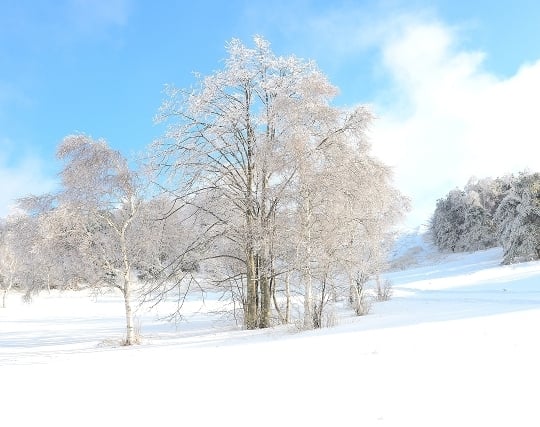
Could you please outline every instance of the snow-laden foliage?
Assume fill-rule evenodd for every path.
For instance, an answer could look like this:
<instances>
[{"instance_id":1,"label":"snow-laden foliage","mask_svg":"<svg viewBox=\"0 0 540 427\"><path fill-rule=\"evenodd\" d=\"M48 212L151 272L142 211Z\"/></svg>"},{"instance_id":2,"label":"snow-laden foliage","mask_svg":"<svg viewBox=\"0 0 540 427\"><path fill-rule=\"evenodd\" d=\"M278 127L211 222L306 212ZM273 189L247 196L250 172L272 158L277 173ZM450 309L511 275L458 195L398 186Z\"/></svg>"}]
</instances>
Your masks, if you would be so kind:
<instances>
[{"instance_id":1,"label":"snow-laden foliage","mask_svg":"<svg viewBox=\"0 0 540 427\"><path fill-rule=\"evenodd\" d=\"M10 216L0 223L0 287L3 291L2 306L6 305L9 291L15 289L25 292L25 297L28 301L39 289L51 287L51 276L53 272L49 262L54 254L46 250L42 250L36 246L36 242L42 238L40 222L38 218L17 213Z\"/></svg>"},{"instance_id":2,"label":"snow-laden foliage","mask_svg":"<svg viewBox=\"0 0 540 427\"><path fill-rule=\"evenodd\" d=\"M504 263L509 263L539 259L540 255L540 174L527 174L523 173L513 181L511 187L498 207L495 216L499 224L500 240L504 250Z\"/></svg>"},{"instance_id":3,"label":"snow-laden foliage","mask_svg":"<svg viewBox=\"0 0 540 427\"><path fill-rule=\"evenodd\" d=\"M304 324L309 327L319 324L318 315L330 297L336 298L338 282L345 283L347 295L359 270L370 278L380 271L382 246L389 230L403 211L405 201L392 186L389 169L369 155L370 147L366 134L373 115L365 106L346 111L330 104L338 91L312 61L274 55L267 40L256 36L253 49L234 39L227 46L228 55L224 69L204 78L200 77L195 88L187 90L170 87L157 119L169 125L164 137L153 145L153 160L158 182L184 206L195 207L214 237L205 257L204 271L217 285L234 290L243 309L242 314L246 328L266 327L272 323L272 304L280 319L288 319L287 309L279 304L276 294L281 292L289 308L291 282L304 296Z\"/></svg>"},{"instance_id":4,"label":"snow-laden foliage","mask_svg":"<svg viewBox=\"0 0 540 427\"><path fill-rule=\"evenodd\" d=\"M451 190L445 198L438 200L435 210L430 222L430 232L434 242L440 250L460 252L480 250L496 246L498 242L497 224L494 218L494 213L505 191L507 178L499 179L486 178L481 180L471 179L463 190L457 189Z\"/></svg>"},{"instance_id":5,"label":"snow-laden foliage","mask_svg":"<svg viewBox=\"0 0 540 427\"><path fill-rule=\"evenodd\" d=\"M227 45L228 57L222 70L206 77L199 77L195 88L184 90L169 86L157 119L168 125L165 135L149 148L147 169L161 192L152 195L141 172L134 171L122 154L112 149L105 140L78 134L65 137L55 153L62 164L59 190L52 194L29 196L19 201L20 215L10 217L0 228L0 283L5 293L14 286L31 292L41 289L114 289L123 296L126 322L126 345L136 342L132 303L169 304L174 297L177 304L171 317L178 318L187 293L195 287L204 291L217 289L231 296L233 314L250 330L293 321L311 329L331 322L334 303L350 304L358 315L367 313L366 289L376 282L384 266L391 231L407 207L407 200L394 188L390 169L372 156L367 135L373 116L365 105L346 110L331 105L338 91L312 61L274 55L267 41L256 36L253 49L234 39Z\"/></svg>"},{"instance_id":6,"label":"snow-laden foliage","mask_svg":"<svg viewBox=\"0 0 540 427\"><path fill-rule=\"evenodd\" d=\"M2 221L0 224L0 289L2 289L2 308L6 308L6 302L8 293L13 287L17 280L17 276L22 270L20 269L18 264L20 260L15 253L14 248L14 231L12 225L6 221Z\"/></svg>"},{"instance_id":7,"label":"snow-laden foliage","mask_svg":"<svg viewBox=\"0 0 540 427\"><path fill-rule=\"evenodd\" d=\"M18 230L31 229L31 233L24 233L27 251L32 255L32 270L36 272L31 284L26 280L28 289L48 287L70 288L117 289L123 294L125 305L126 327L125 344L133 344L136 339L134 329L132 307L137 269L154 259L151 255L155 248L153 240L141 232L142 222L143 189L136 174L129 169L127 160L118 152L110 148L104 140L95 140L85 135L71 135L66 137L58 147L57 156L64 163L61 172L61 187L57 193L43 196L29 196L20 201L19 208L27 214L20 216Z\"/></svg>"}]
</instances>

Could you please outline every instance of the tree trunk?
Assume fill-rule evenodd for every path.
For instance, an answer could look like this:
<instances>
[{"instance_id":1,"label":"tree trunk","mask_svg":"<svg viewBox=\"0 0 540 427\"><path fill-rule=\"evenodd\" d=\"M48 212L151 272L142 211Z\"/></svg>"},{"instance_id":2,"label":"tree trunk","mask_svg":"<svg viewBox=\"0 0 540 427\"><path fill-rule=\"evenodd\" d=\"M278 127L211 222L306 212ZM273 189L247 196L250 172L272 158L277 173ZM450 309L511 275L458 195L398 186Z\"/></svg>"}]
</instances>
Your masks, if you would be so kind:
<instances>
[{"instance_id":1,"label":"tree trunk","mask_svg":"<svg viewBox=\"0 0 540 427\"><path fill-rule=\"evenodd\" d=\"M250 107L251 105L251 90L248 86L244 87L245 104L247 108L245 109L246 143L247 153L245 199L245 216L247 232L247 249L246 253L247 269L247 288L246 292L247 308L247 313L244 324L247 329L255 329L258 325L258 261L255 249L256 245L254 227L255 220L254 197L254 180L255 174L254 149L256 142L255 133L251 123Z\"/></svg>"},{"instance_id":2,"label":"tree trunk","mask_svg":"<svg viewBox=\"0 0 540 427\"><path fill-rule=\"evenodd\" d=\"M279 318L281 324L286 324L286 320L282 313L276 298L276 292L275 279L274 277L271 281L271 287L270 285L272 299L273 301L274 307Z\"/></svg>"},{"instance_id":3,"label":"tree trunk","mask_svg":"<svg viewBox=\"0 0 540 427\"><path fill-rule=\"evenodd\" d=\"M126 323L126 337L124 343L126 346L136 344L136 340L133 322L133 316L131 304L131 284L128 277L124 279L123 293L125 309Z\"/></svg>"},{"instance_id":4,"label":"tree trunk","mask_svg":"<svg viewBox=\"0 0 540 427\"><path fill-rule=\"evenodd\" d=\"M286 286L285 290L286 298L285 318L285 322L288 324L290 321L290 275L291 274L287 273L286 280Z\"/></svg>"},{"instance_id":5,"label":"tree trunk","mask_svg":"<svg viewBox=\"0 0 540 427\"><path fill-rule=\"evenodd\" d=\"M271 287L273 279L273 271L272 249L273 232L272 223L271 208L267 205L269 201L267 192L268 178L267 165L264 165L262 169L261 198L259 215L260 229L265 237L262 241L262 246L259 258L259 290L261 299L260 302L260 311L259 328L266 328L270 326L270 320L272 296ZM271 131L267 128L268 137L270 137Z\"/></svg>"},{"instance_id":6,"label":"tree trunk","mask_svg":"<svg viewBox=\"0 0 540 427\"><path fill-rule=\"evenodd\" d=\"M322 288L320 292L318 292L318 297L313 310L313 326L316 328L323 328L323 314L327 296L326 293L326 278L324 278L322 282Z\"/></svg>"},{"instance_id":7,"label":"tree trunk","mask_svg":"<svg viewBox=\"0 0 540 427\"><path fill-rule=\"evenodd\" d=\"M260 306L261 310L259 328L266 328L270 326L271 297L270 286L270 281L264 272L260 280L260 284L261 302Z\"/></svg>"},{"instance_id":8,"label":"tree trunk","mask_svg":"<svg viewBox=\"0 0 540 427\"><path fill-rule=\"evenodd\" d=\"M244 322L247 329L253 329L257 328L257 321L258 317L257 306L257 281L256 258L252 250L249 250L247 256L247 275L246 310L246 317Z\"/></svg>"},{"instance_id":9,"label":"tree trunk","mask_svg":"<svg viewBox=\"0 0 540 427\"><path fill-rule=\"evenodd\" d=\"M11 280L10 280L8 285L6 289L4 289L2 300L2 308L6 308L7 296L8 293L12 287L13 283Z\"/></svg>"},{"instance_id":10,"label":"tree trunk","mask_svg":"<svg viewBox=\"0 0 540 427\"><path fill-rule=\"evenodd\" d=\"M6 288L3 292L2 304L2 308L6 308L6 304L7 298L8 288Z\"/></svg>"},{"instance_id":11,"label":"tree trunk","mask_svg":"<svg viewBox=\"0 0 540 427\"><path fill-rule=\"evenodd\" d=\"M359 290L356 283L351 283L350 288L350 303L356 314L358 315L358 314L360 310L360 298L361 298Z\"/></svg>"},{"instance_id":12,"label":"tree trunk","mask_svg":"<svg viewBox=\"0 0 540 427\"><path fill-rule=\"evenodd\" d=\"M312 220L311 203L309 191L305 191L303 203L302 221L305 249L303 273L303 278L305 291L304 300L304 327L311 330L314 326L314 310L313 292L311 264L312 242L311 230Z\"/></svg>"},{"instance_id":13,"label":"tree trunk","mask_svg":"<svg viewBox=\"0 0 540 427\"><path fill-rule=\"evenodd\" d=\"M126 334L125 345L132 345L137 343L134 330L132 309L131 306L131 288L132 284L131 277L131 266L129 262L125 232L133 217L132 215L129 221L125 222L121 235L121 244L123 255L124 272L122 293L123 291L126 320Z\"/></svg>"},{"instance_id":14,"label":"tree trunk","mask_svg":"<svg viewBox=\"0 0 540 427\"><path fill-rule=\"evenodd\" d=\"M312 279L311 272L308 266L304 275L304 285L305 289L304 302L304 327L308 329L313 329L314 325L313 318L313 302Z\"/></svg>"}]
</instances>

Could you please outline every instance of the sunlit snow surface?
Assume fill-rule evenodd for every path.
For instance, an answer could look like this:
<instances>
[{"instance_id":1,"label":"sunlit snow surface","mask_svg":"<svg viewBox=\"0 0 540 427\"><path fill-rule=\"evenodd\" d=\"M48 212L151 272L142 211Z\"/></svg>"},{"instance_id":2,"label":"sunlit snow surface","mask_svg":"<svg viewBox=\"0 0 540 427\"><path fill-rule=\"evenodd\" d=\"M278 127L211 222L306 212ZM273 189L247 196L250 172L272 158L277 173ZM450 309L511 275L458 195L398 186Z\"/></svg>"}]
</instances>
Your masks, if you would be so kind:
<instances>
[{"instance_id":1,"label":"sunlit snow surface","mask_svg":"<svg viewBox=\"0 0 540 427\"><path fill-rule=\"evenodd\" d=\"M123 309L121 300L113 296L92 297L74 293L43 293L26 305L16 293L10 296L7 309L0 309L0 426L25 426L411 426L540 426L540 262L500 267L501 250L495 249L481 252L426 259L417 267L386 275L394 284L394 299L374 305L371 314L363 318L343 317L337 327L303 333L291 326L259 331L242 331L219 313L204 314L219 308L219 302L208 298L204 304L192 300L185 306L186 320L176 325L157 319L156 312L138 310L144 344L129 348L114 346L123 333Z\"/></svg>"}]
</instances>

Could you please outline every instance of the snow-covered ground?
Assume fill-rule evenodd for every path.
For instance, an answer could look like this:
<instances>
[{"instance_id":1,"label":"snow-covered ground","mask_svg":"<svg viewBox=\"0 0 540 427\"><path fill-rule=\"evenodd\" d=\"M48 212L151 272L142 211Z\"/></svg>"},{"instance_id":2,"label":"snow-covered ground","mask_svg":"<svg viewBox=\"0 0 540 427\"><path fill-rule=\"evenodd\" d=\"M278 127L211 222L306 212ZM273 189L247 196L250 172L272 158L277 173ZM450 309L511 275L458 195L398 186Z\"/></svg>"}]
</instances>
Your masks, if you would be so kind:
<instances>
[{"instance_id":1,"label":"snow-covered ground","mask_svg":"<svg viewBox=\"0 0 540 427\"><path fill-rule=\"evenodd\" d=\"M0 426L33 426L423 426L540 426L540 363L540 262L500 267L501 251L496 249L471 254L455 254L443 258L423 257L420 265L386 275L394 284L394 299L374 305L371 314L362 318L345 317L336 328L301 333L290 326L260 331L241 331L218 314L204 315L217 307L218 301L188 302L185 308L186 320L176 325L158 320L155 312L138 311L143 344L129 348L113 345L123 334L122 300L113 296L90 297L82 294L42 294L31 304L24 304L17 295L10 295L8 309L0 309Z\"/></svg>"}]
</instances>

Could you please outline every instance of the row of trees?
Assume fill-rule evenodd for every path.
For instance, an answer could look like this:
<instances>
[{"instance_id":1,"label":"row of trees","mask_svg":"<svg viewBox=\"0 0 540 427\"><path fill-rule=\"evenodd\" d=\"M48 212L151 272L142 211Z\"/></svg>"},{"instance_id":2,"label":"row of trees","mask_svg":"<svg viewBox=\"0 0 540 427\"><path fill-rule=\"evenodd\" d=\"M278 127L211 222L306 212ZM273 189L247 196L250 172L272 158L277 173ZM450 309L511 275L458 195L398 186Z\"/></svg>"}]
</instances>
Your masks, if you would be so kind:
<instances>
[{"instance_id":1,"label":"row of trees","mask_svg":"<svg viewBox=\"0 0 540 427\"><path fill-rule=\"evenodd\" d=\"M89 286L118 288L125 299L128 345L134 341L131 305L134 290L145 300L159 301L175 296L180 303L193 284L227 291L239 306L245 328L265 328L276 322L290 322L291 295L300 295L303 301L303 322L306 327L321 327L327 305L340 297L349 301L356 312L362 314L366 281L376 278L383 267L390 232L406 208L407 200L392 186L390 170L371 155L366 133L373 117L364 106L347 111L330 105L337 92L313 62L273 54L267 41L256 36L254 48L248 48L237 40L230 41L224 69L199 80L191 90L169 87L156 121L167 123L166 135L151 146L144 167L136 174L121 155L102 141L82 135L67 136L56 151L63 164L60 190L57 194L27 197L19 202L22 213L7 219L2 226L2 256L0 268L4 288L23 283L31 289L53 286ZM12 277L7 273L10 260L15 260Z\"/></svg>"},{"instance_id":2,"label":"row of trees","mask_svg":"<svg viewBox=\"0 0 540 427\"><path fill-rule=\"evenodd\" d=\"M473 251L501 245L504 250L503 262L507 264L522 261L540 259L540 174L523 172L518 175L511 175L494 179L470 180L463 190L457 189L450 191L446 197L438 201L430 223L430 231L434 242L440 250L463 251Z\"/></svg>"}]
</instances>

